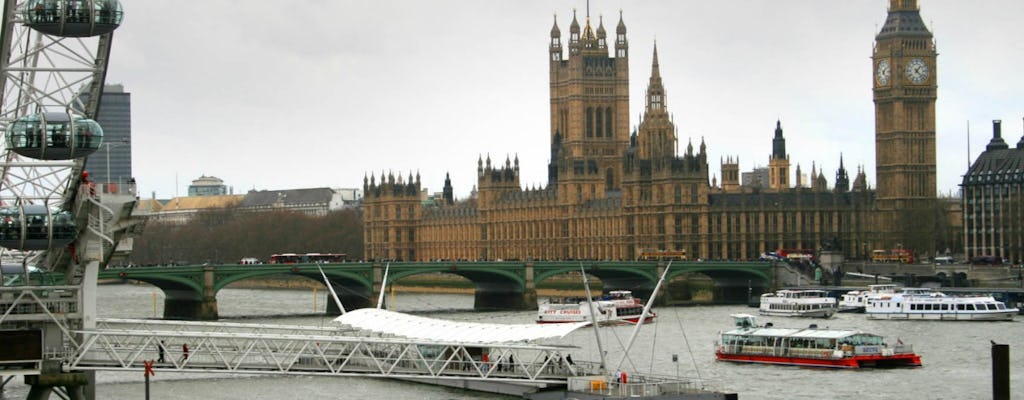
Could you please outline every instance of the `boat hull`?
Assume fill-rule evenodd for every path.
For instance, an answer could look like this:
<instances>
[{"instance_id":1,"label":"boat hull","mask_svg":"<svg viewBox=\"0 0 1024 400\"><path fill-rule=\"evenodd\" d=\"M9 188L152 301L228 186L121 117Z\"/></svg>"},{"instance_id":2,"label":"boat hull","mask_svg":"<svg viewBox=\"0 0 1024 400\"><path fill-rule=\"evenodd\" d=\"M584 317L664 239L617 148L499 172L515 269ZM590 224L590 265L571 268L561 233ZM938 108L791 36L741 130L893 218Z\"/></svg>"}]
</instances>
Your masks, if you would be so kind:
<instances>
[{"instance_id":1,"label":"boat hull","mask_svg":"<svg viewBox=\"0 0 1024 400\"><path fill-rule=\"evenodd\" d=\"M639 315L634 317L630 317L608 320L602 320L598 323L601 325L626 324L636 324L639 319ZM556 320L550 319L537 321L538 324L551 324L566 323L589 322L589 318L585 319L579 320ZM649 323L653 321L656 315L649 315L644 319L644 323Z\"/></svg>"},{"instance_id":2,"label":"boat hull","mask_svg":"<svg viewBox=\"0 0 1024 400\"><path fill-rule=\"evenodd\" d=\"M716 351L716 360L732 362L813 367L848 369L894 367L917 367L921 366L920 356L913 354L896 354L891 356L875 355L863 355L837 358L827 357L792 357L746 354L732 354Z\"/></svg>"},{"instance_id":3,"label":"boat hull","mask_svg":"<svg viewBox=\"0 0 1024 400\"><path fill-rule=\"evenodd\" d=\"M760 315L770 316L793 317L816 318L830 318L838 311L834 308L827 309L823 309L804 311L786 311L766 310L762 309L758 311Z\"/></svg>"},{"instance_id":4,"label":"boat hull","mask_svg":"<svg viewBox=\"0 0 1024 400\"><path fill-rule=\"evenodd\" d=\"M867 319L888 320L927 320L950 321L1012 321L1017 313L1014 309L1014 311L982 313L881 313L867 313Z\"/></svg>"}]
</instances>

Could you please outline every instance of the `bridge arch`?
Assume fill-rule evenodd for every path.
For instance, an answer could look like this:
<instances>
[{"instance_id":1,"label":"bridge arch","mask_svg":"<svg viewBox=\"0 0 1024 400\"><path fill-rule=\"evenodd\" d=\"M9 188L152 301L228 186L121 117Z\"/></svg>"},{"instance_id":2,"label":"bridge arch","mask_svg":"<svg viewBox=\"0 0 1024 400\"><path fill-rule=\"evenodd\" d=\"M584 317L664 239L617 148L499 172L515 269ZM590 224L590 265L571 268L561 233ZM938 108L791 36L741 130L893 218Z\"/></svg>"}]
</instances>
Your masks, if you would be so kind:
<instances>
[{"instance_id":1,"label":"bridge arch","mask_svg":"<svg viewBox=\"0 0 1024 400\"><path fill-rule=\"evenodd\" d=\"M536 291L529 286L523 263L433 263L429 264L413 264L391 265L388 280L396 281L405 277L428 273L441 273L457 275L467 279L474 284L474 309L480 310L497 309L534 309L536 305Z\"/></svg>"}]
</instances>

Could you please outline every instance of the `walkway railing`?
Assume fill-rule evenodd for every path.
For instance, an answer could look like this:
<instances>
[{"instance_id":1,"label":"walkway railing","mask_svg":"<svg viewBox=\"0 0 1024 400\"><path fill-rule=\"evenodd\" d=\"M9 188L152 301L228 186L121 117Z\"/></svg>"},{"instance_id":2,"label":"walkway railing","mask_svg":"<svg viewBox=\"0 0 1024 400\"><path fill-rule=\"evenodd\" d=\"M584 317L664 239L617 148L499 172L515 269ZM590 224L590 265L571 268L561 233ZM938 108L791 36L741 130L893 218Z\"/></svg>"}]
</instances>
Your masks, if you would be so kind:
<instances>
[{"instance_id":1,"label":"walkway railing","mask_svg":"<svg viewBox=\"0 0 1024 400\"><path fill-rule=\"evenodd\" d=\"M450 342L444 343L384 337L371 337L338 327L323 328L274 325L101 319L97 321L97 330L77 331L86 338L72 359L67 360L67 368L82 370L144 370L144 361L157 360L153 369L167 371L310 375L363 376L503 381L564 385L569 377L597 373L596 364L565 361L572 347L534 344L481 344Z\"/></svg>"}]
</instances>

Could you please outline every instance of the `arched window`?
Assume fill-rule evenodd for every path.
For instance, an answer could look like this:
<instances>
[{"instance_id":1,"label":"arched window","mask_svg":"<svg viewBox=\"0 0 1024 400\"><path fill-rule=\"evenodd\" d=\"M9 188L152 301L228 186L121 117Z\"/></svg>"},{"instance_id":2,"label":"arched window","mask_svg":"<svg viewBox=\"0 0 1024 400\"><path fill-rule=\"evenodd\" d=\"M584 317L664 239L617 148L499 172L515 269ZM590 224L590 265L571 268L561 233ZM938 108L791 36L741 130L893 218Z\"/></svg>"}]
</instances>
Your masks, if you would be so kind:
<instances>
[{"instance_id":1,"label":"arched window","mask_svg":"<svg viewBox=\"0 0 1024 400\"><path fill-rule=\"evenodd\" d=\"M605 113L605 136L611 139L612 135L612 130L613 122L612 111L611 107L607 107Z\"/></svg>"},{"instance_id":2,"label":"arched window","mask_svg":"<svg viewBox=\"0 0 1024 400\"><path fill-rule=\"evenodd\" d=\"M604 120L603 115L603 110L600 108L596 108L596 137L603 137L604 132L603 125Z\"/></svg>"},{"instance_id":3,"label":"arched window","mask_svg":"<svg viewBox=\"0 0 1024 400\"><path fill-rule=\"evenodd\" d=\"M593 137L593 109L589 107L586 110L586 137Z\"/></svg>"},{"instance_id":4,"label":"arched window","mask_svg":"<svg viewBox=\"0 0 1024 400\"><path fill-rule=\"evenodd\" d=\"M605 173L606 177L605 178L606 183L605 181L606 190L610 190L614 188L614 174L612 169L608 168Z\"/></svg>"}]
</instances>

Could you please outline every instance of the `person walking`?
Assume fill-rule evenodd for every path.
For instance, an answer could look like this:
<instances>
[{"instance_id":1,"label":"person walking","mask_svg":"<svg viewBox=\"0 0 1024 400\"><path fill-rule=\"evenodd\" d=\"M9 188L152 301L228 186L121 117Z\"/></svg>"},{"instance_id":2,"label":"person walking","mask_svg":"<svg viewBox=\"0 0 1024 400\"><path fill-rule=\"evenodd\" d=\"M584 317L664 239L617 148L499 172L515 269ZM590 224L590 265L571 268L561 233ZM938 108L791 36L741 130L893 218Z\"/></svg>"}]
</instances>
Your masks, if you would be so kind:
<instances>
[{"instance_id":1,"label":"person walking","mask_svg":"<svg viewBox=\"0 0 1024 400\"><path fill-rule=\"evenodd\" d=\"M187 360L189 355L189 348L187 344L188 343L183 343L182 346L182 356L181 361L183 362Z\"/></svg>"},{"instance_id":2,"label":"person walking","mask_svg":"<svg viewBox=\"0 0 1024 400\"><path fill-rule=\"evenodd\" d=\"M164 341L162 340L157 344L158 350L158 357L157 362L162 363L166 362L165 361L165 352Z\"/></svg>"}]
</instances>

